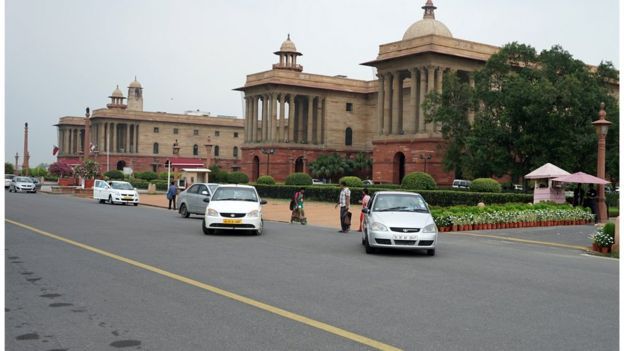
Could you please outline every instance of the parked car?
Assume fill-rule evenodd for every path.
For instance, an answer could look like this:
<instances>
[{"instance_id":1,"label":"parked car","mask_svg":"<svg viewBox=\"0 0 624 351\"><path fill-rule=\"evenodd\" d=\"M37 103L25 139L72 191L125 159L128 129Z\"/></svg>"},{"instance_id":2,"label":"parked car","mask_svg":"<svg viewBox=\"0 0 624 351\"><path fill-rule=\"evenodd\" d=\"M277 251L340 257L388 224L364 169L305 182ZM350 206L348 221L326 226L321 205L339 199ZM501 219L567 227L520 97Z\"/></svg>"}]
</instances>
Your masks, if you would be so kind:
<instances>
[{"instance_id":1,"label":"parked car","mask_svg":"<svg viewBox=\"0 0 624 351\"><path fill-rule=\"evenodd\" d=\"M35 184L36 190L40 190L42 185L40 181L35 177L30 177L34 184Z\"/></svg>"},{"instance_id":2,"label":"parked car","mask_svg":"<svg viewBox=\"0 0 624 351\"><path fill-rule=\"evenodd\" d=\"M15 176L16 175L8 174L6 175L5 176L5 188L9 188L11 183L11 181Z\"/></svg>"},{"instance_id":3,"label":"parked car","mask_svg":"<svg viewBox=\"0 0 624 351\"><path fill-rule=\"evenodd\" d=\"M364 217L362 243L365 247L366 253L375 253L378 248L390 248L408 250L416 250L425 249L429 256L435 255L438 230L427 204L421 194L396 191L382 191L374 194L367 207L362 210Z\"/></svg>"},{"instance_id":4,"label":"parked car","mask_svg":"<svg viewBox=\"0 0 624 351\"><path fill-rule=\"evenodd\" d=\"M463 189L469 189L471 184L471 181L467 180L457 179L455 179L452 184L452 188Z\"/></svg>"},{"instance_id":5,"label":"parked car","mask_svg":"<svg viewBox=\"0 0 624 351\"><path fill-rule=\"evenodd\" d=\"M312 179L312 184L315 185L320 185L325 184L322 180L316 179Z\"/></svg>"},{"instance_id":6,"label":"parked car","mask_svg":"<svg viewBox=\"0 0 624 351\"><path fill-rule=\"evenodd\" d=\"M523 191L523 185L521 184L514 184L513 186L513 190L516 191Z\"/></svg>"},{"instance_id":7,"label":"parked car","mask_svg":"<svg viewBox=\"0 0 624 351\"><path fill-rule=\"evenodd\" d=\"M369 179L363 181L363 185L372 185L375 183L371 180L367 180Z\"/></svg>"},{"instance_id":8,"label":"parked car","mask_svg":"<svg viewBox=\"0 0 624 351\"><path fill-rule=\"evenodd\" d=\"M180 215L185 218L188 218L191 214L204 215L208 204L203 201L206 197L210 198L219 185L215 183L196 183L180 193L177 198L177 203Z\"/></svg>"},{"instance_id":9,"label":"parked car","mask_svg":"<svg viewBox=\"0 0 624 351\"><path fill-rule=\"evenodd\" d=\"M22 176L17 176L12 178L9 188L9 192L25 192L36 193L37 191L36 187L31 178Z\"/></svg>"},{"instance_id":10,"label":"parked car","mask_svg":"<svg viewBox=\"0 0 624 351\"><path fill-rule=\"evenodd\" d=\"M205 235L211 234L218 230L240 231L241 230L252 231L257 235L261 235L263 231L263 225L261 205L268 203L259 197L255 187L246 185L220 185L215 191L212 197L207 197L202 200L208 203L202 224L202 230Z\"/></svg>"},{"instance_id":11,"label":"parked car","mask_svg":"<svg viewBox=\"0 0 624 351\"><path fill-rule=\"evenodd\" d=\"M115 181L107 182L103 180L95 180L93 188L93 198L101 203L107 202L110 204L114 204L118 203L123 204L134 204L134 206L138 206L139 202L139 195L137 191L130 183L123 181Z\"/></svg>"}]
</instances>

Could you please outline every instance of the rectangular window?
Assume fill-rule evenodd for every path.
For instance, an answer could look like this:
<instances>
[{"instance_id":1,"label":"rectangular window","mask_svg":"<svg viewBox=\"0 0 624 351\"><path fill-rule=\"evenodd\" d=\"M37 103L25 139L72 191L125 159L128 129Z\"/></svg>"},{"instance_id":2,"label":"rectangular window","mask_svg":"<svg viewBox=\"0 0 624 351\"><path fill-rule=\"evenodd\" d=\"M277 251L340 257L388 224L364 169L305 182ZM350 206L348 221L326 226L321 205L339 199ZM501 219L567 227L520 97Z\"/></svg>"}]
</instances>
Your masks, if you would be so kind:
<instances>
[{"instance_id":1,"label":"rectangular window","mask_svg":"<svg viewBox=\"0 0 624 351\"><path fill-rule=\"evenodd\" d=\"M174 128L173 130L173 134L178 134L178 128Z\"/></svg>"},{"instance_id":2,"label":"rectangular window","mask_svg":"<svg viewBox=\"0 0 624 351\"><path fill-rule=\"evenodd\" d=\"M153 130L154 133L159 133L159 127L154 127Z\"/></svg>"},{"instance_id":3,"label":"rectangular window","mask_svg":"<svg viewBox=\"0 0 624 351\"><path fill-rule=\"evenodd\" d=\"M194 135L199 135L199 130L195 129L194 131Z\"/></svg>"},{"instance_id":4,"label":"rectangular window","mask_svg":"<svg viewBox=\"0 0 624 351\"><path fill-rule=\"evenodd\" d=\"M220 134L220 132L219 131L215 131L215 136L219 136Z\"/></svg>"},{"instance_id":5,"label":"rectangular window","mask_svg":"<svg viewBox=\"0 0 624 351\"><path fill-rule=\"evenodd\" d=\"M234 138L238 138L238 132L234 132Z\"/></svg>"},{"instance_id":6,"label":"rectangular window","mask_svg":"<svg viewBox=\"0 0 624 351\"><path fill-rule=\"evenodd\" d=\"M348 112L352 112L353 110L353 104L351 103L346 103L346 111Z\"/></svg>"}]
</instances>

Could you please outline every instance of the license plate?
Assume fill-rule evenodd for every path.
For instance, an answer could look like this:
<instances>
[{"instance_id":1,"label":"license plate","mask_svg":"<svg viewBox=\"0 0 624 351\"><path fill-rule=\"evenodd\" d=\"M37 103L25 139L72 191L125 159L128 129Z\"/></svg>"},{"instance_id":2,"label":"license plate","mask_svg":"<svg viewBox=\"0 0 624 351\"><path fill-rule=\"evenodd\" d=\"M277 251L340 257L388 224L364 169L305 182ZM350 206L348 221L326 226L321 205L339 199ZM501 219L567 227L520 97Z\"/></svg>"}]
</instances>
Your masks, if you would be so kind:
<instances>
[{"instance_id":1,"label":"license plate","mask_svg":"<svg viewBox=\"0 0 624 351\"><path fill-rule=\"evenodd\" d=\"M129 201L133 200L133 197L122 197L122 200Z\"/></svg>"},{"instance_id":2,"label":"license plate","mask_svg":"<svg viewBox=\"0 0 624 351\"><path fill-rule=\"evenodd\" d=\"M243 221L240 219L224 219L223 222L225 224L239 224Z\"/></svg>"},{"instance_id":3,"label":"license plate","mask_svg":"<svg viewBox=\"0 0 624 351\"><path fill-rule=\"evenodd\" d=\"M393 239L398 240L416 240L416 237L409 235L393 235Z\"/></svg>"}]
</instances>

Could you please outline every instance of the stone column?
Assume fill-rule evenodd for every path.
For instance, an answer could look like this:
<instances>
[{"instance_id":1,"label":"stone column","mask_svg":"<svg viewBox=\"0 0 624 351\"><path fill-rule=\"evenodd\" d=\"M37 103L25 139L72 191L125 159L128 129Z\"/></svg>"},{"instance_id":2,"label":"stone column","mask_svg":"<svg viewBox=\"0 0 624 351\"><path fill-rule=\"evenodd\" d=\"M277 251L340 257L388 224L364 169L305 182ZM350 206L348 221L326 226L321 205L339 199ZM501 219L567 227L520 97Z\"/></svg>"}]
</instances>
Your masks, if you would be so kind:
<instances>
[{"instance_id":1,"label":"stone column","mask_svg":"<svg viewBox=\"0 0 624 351\"><path fill-rule=\"evenodd\" d=\"M308 105L307 126L307 134L306 143L308 144L312 144L313 142L313 114L314 96L308 96Z\"/></svg>"},{"instance_id":2,"label":"stone column","mask_svg":"<svg viewBox=\"0 0 624 351\"><path fill-rule=\"evenodd\" d=\"M286 97L284 93L283 93L279 95L279 104L280 106L279 111L278 132L278 142L280 143L284 142L285 136L285 109Z\"/></svg>"},{"instance_id":3,"label":"stone column","mask_svg":"<svg viewBox=\"0 0 624 351\"><path fill-rule=\"evenodd\" d=\"M111 146L112 144L111 151L112 153L116 153L118 149L117 148L117 123L112 123L111 126L112 130L111 135Z\"/></svg>"},{"instance_id":4,"label":"stone column","mask_svg":"<svg viewBox=\"0 0 624 351\"><path fill-rule=\"evenodd\" d=\"M137 123L135 127L135 153L139 154L139 124Z\"/></svg>"},{"instance_id":5,"label":"stone column","mask_svg":"<svg viewBox=\"0 0 624 351\"><path fill-rule=\"evenodd\" d=\"M252 96L252 102L251 107L252 105L251 122L251 142L255 143L257 142L258 124L258 97L256 96Z\"/></svg>"},{"instance_id":6,"label":"stone column","mask_svg":"<svg viewBox=\"0 0 624 351\"><path fill-rule=\"evenodd\" d=\"M304 115L304 107L303 100L304 102L304 98L303 96L299 98L299 103L296 103L296 114L295 118L296 122L296 134L297 142L300 143L305 140L304 139L303 129Z\"/></svg>"},{"instance_id":7,"label":"stone column","mask_svg":"<svg viewBox=\"0 0 624 351\"><path fill-rule=\"evenodd\" d=\"M426 90L426 81L427 73L426 68L422 67L419 69L420 75L419 93L418 110L418 132L425 132L425 120L423 102L425 98Z\"/></svg>"},{"instance_id":8,"label":"stone column","mask_svg":"<svg viewBox=\"0 0 624 351\"><path fill-rule=\"evenodd\" d=\"M407 121L407 125L406 132L410 134L414 134L418 128L418 79L417 75L418 73L418 68L410 68L410 85L411 83L410 92L410 101L409 103L411 112Z\"/></svg>"},{"instance_id":9,"label":"stone column","mask_svg":"<svg viewBox=\"0 0 624 351\"><path fill-rule=\"evenodd\" d=\"M392 102L392 112L390 126L391 124L391 130L390 134L399 134L401 114L401 89L402 85L399 71L395 71L393 75Z\"/></svg>"},{"instance_id":10,"label":"stone column","mask_svg":"<svg viewBox=\"0 0 624 351\"><path fill-rule=\"evenodd\" d=\"M288 125L288 142L293 144L294 140L294 128L295 122L294 124L295 112L295 105L294 101L295 99L295 95L291 94L288 97L289 110Z\"/></svg>"},{"instance_id":11,"label":"stone column","mask_svg":"<svg viewBox=\"0 0 624 351\"><path fill-rule=\"evenodd\" d=\"M431 93L435 88L435 67L433 66L428 66L428 77L427 90L427 94ZM429 124L429 125L426 129L431 132L435 131L433 127L433 125ZM421 103L422 105L422 100Z\"/></svg>"},{"instance_id":12,"label":"stone column","mask_svg":"<svg viewBox=\"0 0 624 351\"><path fill-rule=\"evenodd\" d=\"M129 153L130 151L130 124L128 123L126 123L126 134L125 147L124 149L125 153ZM85 148L88 148L88 145L86 145Z\"/></svg>"},{"instance_id":13,"label":"stone column","mask_svg":"<svg viewBox=\"0 0 624 351\"><path fill-rule=\"evenodd\" d=\"M322 122L323 118L322 118L324 110L324 103L325 99L318 96L316 114L317 115L316 124L316 144L322 144Z\"/></svg>"},{"instance_id":14,"label":"stone column","mask_svg":"<svg viewBox=\"0 0 624 351\"><path fill-rule=\"evenodd\" d=\"M250 131L251 129L249 124L250 120L249 111L249 97L245 96L244 101L245 99L244 116L244 141L246 144L249 140Z\"/></svg>"},{"instance_id":15,"label":"stone column","mask_svg":"<svg viewBox=\"0 0 624 351\"><path fill-rule=\"evenodd\" d=\"M384 79L383 75L378 73L377 75L378 79L378 89L377 94L378 92L377 101L377 134L382 136L383 132L383 122L384 100Z\"/></svg>"},{"instance_id":16,"label":"stone column","mask_svg":"<svg viewBox=\"0 0 624 351\"><path fill-rule=\"evenodd\" d=\"M269 106L268 95L263 95L262 116L262 123L261 132L262 130L261 137L261 141L265 142L268 138L268 117L269 113L268 112Z\"/></svg>"},{"instance_id":17,"label":"stone column","mask_svg":"<svg viewBox=\"0 0 624 351\"><path fill-rule=\"evenodd\" d=\"M391 89L392 77L392 73L387 72L385 75L384 98L385 99L384 104L384 116L383 131L385 135L389 135L391 132L390 128L391 126L392 100Z\"/></svg>"},{"instance_id":18,"label":"stone column","mask_svg":"<svg viewBox=\"0 0 624 351\"><path fill-rule=\"evenodd\" d=\"M277 103L278 97L277 93L275 93L271 95L271 117L270 122L271 126L270 131L271 129L271 135L270 140L271 142L275 142L278 138L277 119Z\"/></svg>"}]
</instances>

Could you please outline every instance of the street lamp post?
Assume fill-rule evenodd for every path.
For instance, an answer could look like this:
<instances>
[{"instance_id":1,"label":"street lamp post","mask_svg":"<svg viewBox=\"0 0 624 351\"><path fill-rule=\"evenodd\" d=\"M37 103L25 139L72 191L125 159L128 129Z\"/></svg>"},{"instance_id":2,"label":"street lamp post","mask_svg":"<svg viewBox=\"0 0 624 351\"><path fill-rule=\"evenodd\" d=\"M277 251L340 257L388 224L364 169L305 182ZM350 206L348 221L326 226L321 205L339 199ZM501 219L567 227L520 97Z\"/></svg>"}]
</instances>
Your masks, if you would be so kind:
<instances>
[{"instance_id":1,"label":"street lamp post","mask_svg":"<svg viewBox=\"0 0 624 351\"><path fill-rule=\"evenodd\" d=\"M261 152L266 155L267 155L267 168L266 175L270 175L269 174L270 156L275 153L275 149L273 148L261 148Z\"/></svg>"},{"instance_id":2,"label":"street lamp post","mask_svg":"<svg viewBox=\"0 0 624 351\"><path fill-rule=\"evenodd\" d=\"M597 169L597 177L604 179L605 178L606 148L606 138L609 126L613 123L606 120L605 105L603 101L600 105L599 119L591 123L595 126L598 139L598 146ZM597 216L598 222L603 222L607 220L608 216L605 199L604 185L598 185L598 194L597 198L598 202L598 206Z\"/></svg>"},{"instance_id":3,"label":"street lamp post","mask_svg":"<svg viewBox=\"0 0 624 351\"><path fill-rule=\"evenodd\" d=\"M424 173L427 173L427 161L432 159L432 155L428 153L424 154L422 154L420 155L420 159L424 160Z\"/></svg>"}]
</instances>

